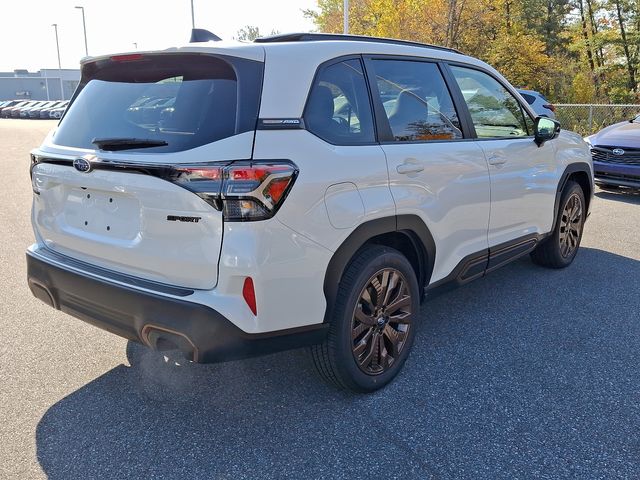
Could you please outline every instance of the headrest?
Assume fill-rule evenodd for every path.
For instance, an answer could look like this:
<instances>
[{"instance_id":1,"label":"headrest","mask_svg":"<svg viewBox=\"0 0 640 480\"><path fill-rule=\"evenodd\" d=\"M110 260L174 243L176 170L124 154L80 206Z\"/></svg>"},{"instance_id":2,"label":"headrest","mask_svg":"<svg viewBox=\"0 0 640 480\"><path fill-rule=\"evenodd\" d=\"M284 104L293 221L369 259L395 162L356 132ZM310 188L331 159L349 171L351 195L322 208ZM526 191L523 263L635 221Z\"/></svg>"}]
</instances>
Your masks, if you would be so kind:
<instances>
[{"instance_id":1,"label":"headrest","mask_svg":"<svg viewBox=\"0 0 640 480\"><path fill-rule=\"evenodd\" d=\"M426 102L420 98L417 94L409 90L402 90L399 94L396 100L393 111L390 116L396 116L401 118L404 120L411 120L426 119L428 112L428 108Z\"/></svg>"},{"instance_id":2,"label":"headrest","mask_svg":"<svg viewBox=\"0 0 640 480\"><path fill-rule=\"evenodd\" d=\"M323 86L316 86L312 92L308 107L308 111L313 118L324 119L329 119L333 117L334 113L334 106L333 95L329 87Z\"/></svg>"}]
</instances>

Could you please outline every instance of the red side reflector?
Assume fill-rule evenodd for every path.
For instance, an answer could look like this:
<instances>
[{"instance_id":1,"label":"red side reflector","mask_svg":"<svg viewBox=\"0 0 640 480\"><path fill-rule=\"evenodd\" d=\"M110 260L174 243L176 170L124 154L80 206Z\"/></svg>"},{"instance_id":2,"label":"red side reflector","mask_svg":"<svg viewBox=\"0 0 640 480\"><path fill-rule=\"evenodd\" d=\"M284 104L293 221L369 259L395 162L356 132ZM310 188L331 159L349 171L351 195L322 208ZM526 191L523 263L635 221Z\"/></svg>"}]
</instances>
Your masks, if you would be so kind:
<instances>
[{"instance_id":1,"label":"red side reflector","mask_svg":"<svg viewBox=\"0 0 640 480\"><path fill-rule=\"evenodd\" d=\"M111 56L110 59L115 62L126 62L135 61L139 60L143 58L143 54L129 54L125 55L121 55Z\"/></svg>"},{"instance_id":2,"label":"red side reflector","mask_svg":"<svg viewBox=\"0 0 640 480\"><path fill-rule=\"evenodd\" d=\"M253 281L251 277L246 277L244 282L243 289L242 294L243 292L243 297L245 301L254 315L255 317L257 314L257 309L255 293Z\"/></svg>"}]
</instances>

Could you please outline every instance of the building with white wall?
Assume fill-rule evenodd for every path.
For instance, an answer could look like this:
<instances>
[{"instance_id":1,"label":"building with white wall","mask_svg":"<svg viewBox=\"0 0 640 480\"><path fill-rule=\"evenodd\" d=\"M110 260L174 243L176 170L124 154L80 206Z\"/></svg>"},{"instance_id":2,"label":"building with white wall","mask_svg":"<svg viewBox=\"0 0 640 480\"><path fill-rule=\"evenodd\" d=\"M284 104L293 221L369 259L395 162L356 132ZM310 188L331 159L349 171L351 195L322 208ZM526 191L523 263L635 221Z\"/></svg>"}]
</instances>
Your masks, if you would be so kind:
<instances>
[{"instance_id":1,"label":"building with white wall","mask_svg":"<svg viewBox=\"0 0 640 480\"><path fill-rule=\"evenodd\" d=\"M42 69L37 72L30 72L18 69L11 72L0 72L0 101L5 100L20 99L31 100L57 100L70 99L80 80L80 71L77 69Z\"/></svg>"}]
</instances>

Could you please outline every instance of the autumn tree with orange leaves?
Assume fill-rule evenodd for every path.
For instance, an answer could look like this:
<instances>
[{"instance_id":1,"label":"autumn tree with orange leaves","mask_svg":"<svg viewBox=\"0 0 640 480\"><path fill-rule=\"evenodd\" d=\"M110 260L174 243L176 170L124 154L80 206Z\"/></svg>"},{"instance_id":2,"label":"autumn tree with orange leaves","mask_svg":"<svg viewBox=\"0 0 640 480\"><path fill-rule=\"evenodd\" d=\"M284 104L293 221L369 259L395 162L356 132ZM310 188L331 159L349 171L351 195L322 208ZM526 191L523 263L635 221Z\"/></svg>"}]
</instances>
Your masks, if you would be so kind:
<instances>
[{"instance_id":1,"label":"autumn tree with orange leaves","mask_svg":"<svg viewBox=\"0 0 640 480\"><path fill-rule=\"evenodd\" d=\"M350 34L397 38L452 47L488 62L499 70L515 85L541 91L556 101L640 101L638 90L640 58L640 0L350 0ZM318 8L304 13L315 22L320 32L340 33L343 25L343 0L318 0Z\"/></svg>"}]
</instances>

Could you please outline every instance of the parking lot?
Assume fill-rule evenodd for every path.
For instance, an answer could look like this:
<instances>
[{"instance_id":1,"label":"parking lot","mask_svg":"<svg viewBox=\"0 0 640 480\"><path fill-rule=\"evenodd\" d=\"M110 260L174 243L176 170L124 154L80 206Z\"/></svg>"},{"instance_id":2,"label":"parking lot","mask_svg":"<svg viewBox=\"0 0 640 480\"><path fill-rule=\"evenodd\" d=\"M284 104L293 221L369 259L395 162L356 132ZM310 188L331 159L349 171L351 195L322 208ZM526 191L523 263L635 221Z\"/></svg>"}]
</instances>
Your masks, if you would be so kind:
<instances>
[{"instance_id":1,"label":"parking lot","mask_svg":"<svg viewBox=\"0 0 640 480\"><path fill-rule=\"evenodd\" d=\"M24 250L32 241L29 213L32 193L28 174L29 150L38 145L55 121L1 120L0 129L2 181L0 192L1 331L0 356L0 478L369 478L639 478L640 470L640 195L621 195L597 191L579 254L570 268L554 272L533 265L527 257L462 288L449 292L423 304L422 324L411 356L397 381L378 393L362 396L339 392L319 380L304 351L293 351L250 360L213 365L165 363L163 357L51 309L31 296L26 283Z\"/></svg>"}]
</instances>

